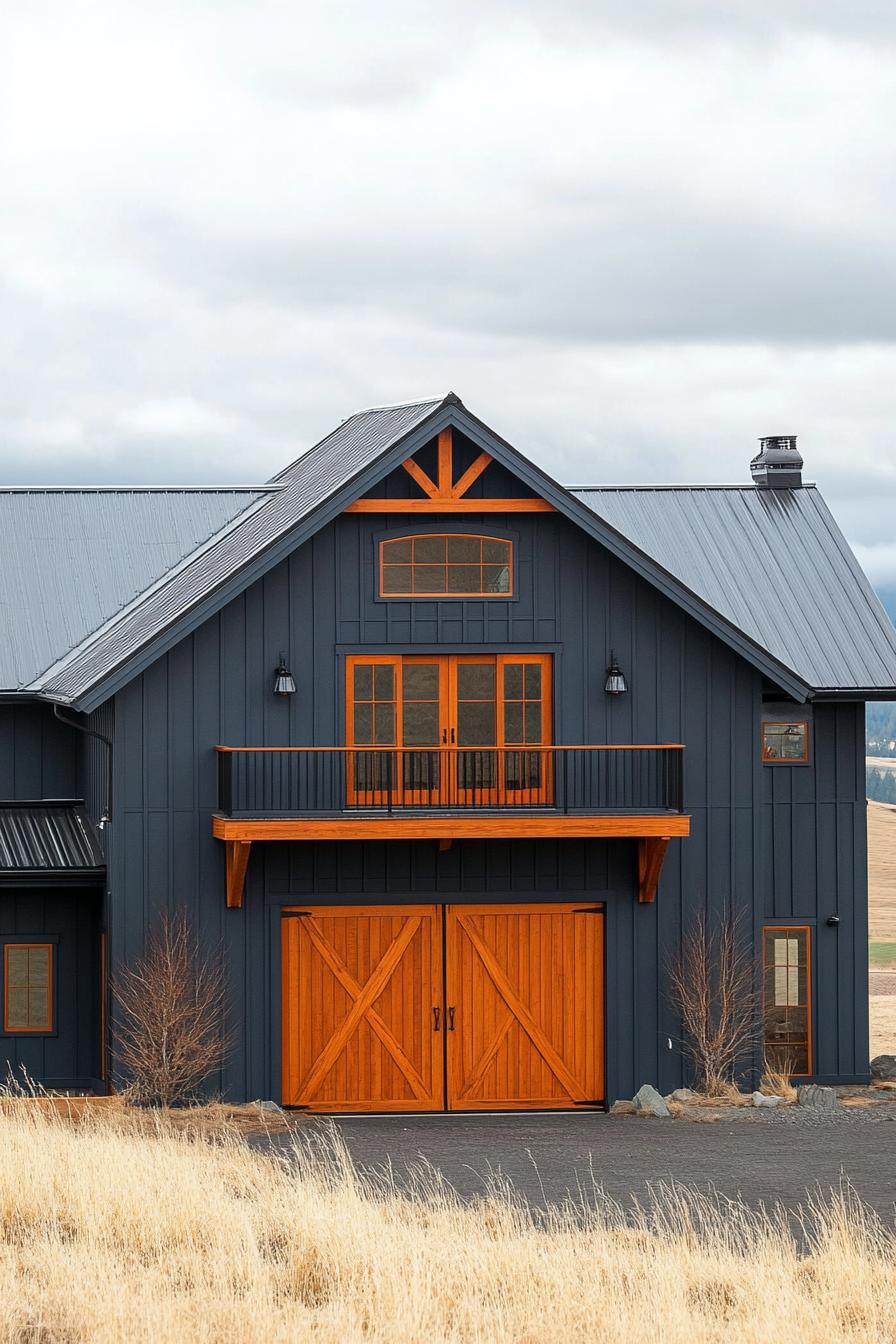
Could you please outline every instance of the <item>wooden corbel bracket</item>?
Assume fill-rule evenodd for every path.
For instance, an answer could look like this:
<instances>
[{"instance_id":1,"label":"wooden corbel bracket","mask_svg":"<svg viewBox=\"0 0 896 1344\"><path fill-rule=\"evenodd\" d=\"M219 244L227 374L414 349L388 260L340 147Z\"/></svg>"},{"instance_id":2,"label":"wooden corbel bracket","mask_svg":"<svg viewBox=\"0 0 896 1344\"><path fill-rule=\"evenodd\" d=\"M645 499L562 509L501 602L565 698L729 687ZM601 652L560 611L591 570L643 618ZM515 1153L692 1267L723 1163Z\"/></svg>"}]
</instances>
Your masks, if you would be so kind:
<instances>
[{"instance_id":1,"label":"wooden corbel bracket","mask_svg":"<svg viewBox=\"0 0 896 1344\"><path fill-rule=\"evenodd\" d=\"M650 903L654 901L669 842L668 837L643 837L639 840L638 855L638 887L639 903Z\"/></svg>"}]
</instances>

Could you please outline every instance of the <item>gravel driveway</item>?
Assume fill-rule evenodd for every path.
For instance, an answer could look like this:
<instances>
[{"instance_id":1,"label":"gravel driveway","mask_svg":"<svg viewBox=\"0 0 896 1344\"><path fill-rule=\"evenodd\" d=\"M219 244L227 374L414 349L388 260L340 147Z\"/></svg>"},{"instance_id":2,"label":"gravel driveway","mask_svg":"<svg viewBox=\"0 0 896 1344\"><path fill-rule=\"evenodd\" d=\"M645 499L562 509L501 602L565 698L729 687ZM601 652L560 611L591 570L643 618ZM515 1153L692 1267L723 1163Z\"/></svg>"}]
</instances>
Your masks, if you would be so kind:
<instances>
[{"instance_id":1,"label":"gravel driveway","mask_svg":"<svg viewBox=\"0 0 896 1344\"><path fill-rule=\"evenodd\" d=\"M469 1115L440 1114L408 1117L351 1116L329 1121L310 1119L300 1122L301 1131L335 1125L360 1170L378 1170L390 1166L399 1185L407 1179L407 1169L424 1160L440 1171L463 1198L483 1194L489 1174L500 1173L534 1206L561 1201L597 1183L623 1204L645 1196L649 1183L672 1180L707 1192L713 1189L731 1197L740 1196L752 1204L779 1202L794 1211L812 1191L837 1189L844 1180L892 1227L896 1218L896 1102L864 1110L841 1110L829 1119L795 1109L784 1113L737 1112L715 1123L616 1117L596 1113ZM272 1135L266 1142L277 1148L289 1144L290 1136Z\"/></svg>"}]
</instances>

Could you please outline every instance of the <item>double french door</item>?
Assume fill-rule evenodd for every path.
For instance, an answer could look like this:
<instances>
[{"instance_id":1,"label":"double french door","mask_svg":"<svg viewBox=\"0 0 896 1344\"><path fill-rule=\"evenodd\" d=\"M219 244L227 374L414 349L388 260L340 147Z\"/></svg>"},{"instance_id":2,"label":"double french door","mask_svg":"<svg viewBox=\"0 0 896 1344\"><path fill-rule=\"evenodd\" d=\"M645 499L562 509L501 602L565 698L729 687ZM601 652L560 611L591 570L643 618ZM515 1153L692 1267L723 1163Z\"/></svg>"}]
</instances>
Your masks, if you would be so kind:
<instances>
[{"instance_id":1,"label":"double french door","mask_svg":"<svg viewBox=\"0 0 896 1344\"><path fill-rule=\"evenodd\" d=\"M409 655L353 656L346 659L346 737L348 752L347 784L349 805L453 806L544 805L553 801L551 659L545 654L477 655Z\"/></svg>"}]
</instances>

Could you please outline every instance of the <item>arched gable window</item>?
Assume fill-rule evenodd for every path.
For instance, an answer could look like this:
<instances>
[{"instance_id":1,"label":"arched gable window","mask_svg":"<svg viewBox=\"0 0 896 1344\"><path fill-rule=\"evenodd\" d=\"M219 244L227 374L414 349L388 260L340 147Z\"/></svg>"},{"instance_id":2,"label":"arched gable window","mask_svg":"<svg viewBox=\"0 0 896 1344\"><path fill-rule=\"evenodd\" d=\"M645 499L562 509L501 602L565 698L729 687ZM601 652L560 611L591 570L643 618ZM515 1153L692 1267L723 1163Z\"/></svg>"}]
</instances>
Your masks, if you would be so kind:
<instances>
[{"instance_id":1,"label":"arched gable window","mask_svg":"<svg viewBox=\"0 0 896 1344\"><path fill-rule=\"evenodd\" d=\"M512 591L512 542L506 539L468 534L427 534L386 539L380 542L380 597L435 597L445 595L468 597L508 597Z\"/></svg>"}]
</instances>

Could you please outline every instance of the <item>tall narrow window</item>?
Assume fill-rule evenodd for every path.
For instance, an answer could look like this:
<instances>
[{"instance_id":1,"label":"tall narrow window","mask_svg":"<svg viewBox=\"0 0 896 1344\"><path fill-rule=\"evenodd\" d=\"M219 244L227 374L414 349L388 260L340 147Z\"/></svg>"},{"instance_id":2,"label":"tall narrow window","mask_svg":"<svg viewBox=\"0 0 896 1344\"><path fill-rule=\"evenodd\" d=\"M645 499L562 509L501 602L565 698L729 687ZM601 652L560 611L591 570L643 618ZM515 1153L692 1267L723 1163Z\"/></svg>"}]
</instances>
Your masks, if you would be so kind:
<instances>
[{"instance_id":1,"label":"tall narrow window","mask_svg":"<svg viewBox=\"0 0 896 1344\"><path fill-rule=\"evenodd\" d=\"M791 927L767 927L764 931L764 1030L765 1058L769 1065L799 1075L812 1073L810 1012L811 1002L810 932L806 926Z\"/></svg>"},{"instance_id":2,"label":"tall narrow window","mask_svg":"<svg viewBox=\"0 0 896 1344\"><path fill-rule=\"evenodd\" d=\"M435 597L447 595L463 597L508 597L512 588L512 543L507 539L461 534L428 534L383 540L380 544L380 597Z\"/></svg>"},{"instance_id":3,"label":"tall narrow window","mask_svg":"<svg viewBox=\"0 0 896 1344\"><path fill-rule=\"evenodd\" d=\"M19 942L4 944L4 1031L9 1032L49 1032L53 1031L52 976L52 944Z\"/></svg>"}]
</instances>

